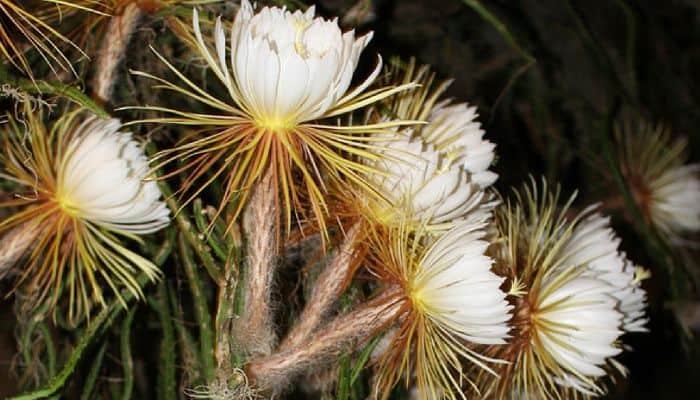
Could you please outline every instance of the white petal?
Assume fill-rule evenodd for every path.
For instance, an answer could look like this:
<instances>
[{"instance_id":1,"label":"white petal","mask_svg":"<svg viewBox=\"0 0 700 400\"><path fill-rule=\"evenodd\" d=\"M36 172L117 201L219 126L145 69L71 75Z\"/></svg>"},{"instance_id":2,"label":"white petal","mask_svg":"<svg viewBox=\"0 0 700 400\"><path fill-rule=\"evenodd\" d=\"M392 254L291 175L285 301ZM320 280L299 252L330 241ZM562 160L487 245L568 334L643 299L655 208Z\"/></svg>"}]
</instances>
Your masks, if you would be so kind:
<instances>
[{"instance_id":1,"label":"white petal","mask_svg":"<svg viewBox=\"0 0 700 400\"><path fill-rule=\"evenodd\" d=\"M149 233L161 229L169 223L169 211L163 202L159 201L160 194L154 182L144 183L148 169L147 159L136 142L132 139L130 134L119 132L120 125L118 120L105 120L91 117L76 129L60 164L57 186L57 196L69 212L83 219L99 225L137 234Z\"/></svg>"}]
</instances>

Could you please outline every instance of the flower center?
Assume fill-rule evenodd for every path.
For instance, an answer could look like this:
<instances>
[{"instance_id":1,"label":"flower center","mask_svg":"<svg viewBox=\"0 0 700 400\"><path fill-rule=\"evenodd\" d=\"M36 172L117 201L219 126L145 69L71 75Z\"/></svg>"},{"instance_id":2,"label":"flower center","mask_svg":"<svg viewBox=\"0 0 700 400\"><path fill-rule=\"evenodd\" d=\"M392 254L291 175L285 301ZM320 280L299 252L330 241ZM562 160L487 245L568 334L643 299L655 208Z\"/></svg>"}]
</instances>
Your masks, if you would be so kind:
<instances>
[{"instance_id":1,"label":"flower center","mask_svg":"<svg viewBox=\"0 0 700 400\"><path fill-rule=\"evenodd\" d=\"M519 297L514 300L514 309L512 323L513 328L517 331L516 337L520 340L519 344L523 346L529 344L532 331L533 319L533 310L527 298Z\"/></svg>"},{"instance_id":2,"label":"flower center","mask_svg":"<svg viewBox=\"0 0 700 400\"><path fill-rule=\"evenodd\" d=\"M628 177L630 184L630 186L633 198L644 216L649 217L652 200L652 194L650 190L644 182L644 180L641 176L631 175Z\"/></svg>"},{"instance_id":3,"label":"flower center","mask_svg":"<svg viewBox=\"0 0 700 400\"><path fill-rule=\"evenodd\" d=\"M515 297L509 296L509 301L513 307L513 316L510 323L512 330L512 338L507 345L494 349L488 356L502 359L511 362L517 359L519 355L525 353L532 343L532 337L534 333L536 318L532 305L530 303L531 299L526 296Z\"/></svg>"},{"instance_id":4,"label":"flower center","mask_svg":"<svg viewBox=\"0 0 700 400\"><path fill-rule=\"evenodd\" d=\"M71 199L70 195L61 191L57 191L56 195L54 196L54 200L61 210L63 212L72 217L80 217L80 211L77 206L76 202Z\"/></svg>"},{"instance_id":5,"label":"flower center","mask_svg":"<svg viewBox=\"0 0 700 400\"><path fill-rule=\"evenodd\" d=\"M411 230L415 229L413 219L414 213L410 212L410 202L407 200L397 200L394 193L385 193L385 198L381 199L374 196L368 196L364 199L364 203L365 212L369 213L373 220L385 227L395 227L401 224L410 225ZM400 189L392 189L398 192ZM381 183L376 185L381 187Z\"/></svg>"},{"instance_id":6,"label":"flower center","mask_svg":"<svg viewBox=\"0 0 700 400\"><path fill-rule=\"evenodd\" d=\"M410 300L413 305L414 310L421 314L427 314L430 307L431 300L423 285L422 285L415 276L406 281L404 285L404 289L406 296Z\"/></svg>"},{"instance_id":7,"label":"flower center","mask_svg":"<svg viewBox=\"0 0 700 400\"><path fill-rule=\"evenodd\" d=\"M258 118L257 117L255 122L258 127L269 131L273 131L277 132L282 131L286 131L290 130L294 128L295 124L288 119L281 118L277 117L272 117L262 116Z\"/></svg>"}]
</instances>

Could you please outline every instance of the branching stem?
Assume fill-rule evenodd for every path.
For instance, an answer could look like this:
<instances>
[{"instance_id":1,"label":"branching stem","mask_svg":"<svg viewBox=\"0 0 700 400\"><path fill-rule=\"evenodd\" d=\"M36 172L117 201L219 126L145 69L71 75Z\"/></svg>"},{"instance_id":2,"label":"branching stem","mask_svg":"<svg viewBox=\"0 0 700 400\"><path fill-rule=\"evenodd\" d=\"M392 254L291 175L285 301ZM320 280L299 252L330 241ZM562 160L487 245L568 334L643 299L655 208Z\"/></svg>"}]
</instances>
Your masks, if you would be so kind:
<instances>
[{"instance_id":1,"label":"branching stem","mask_svg":"<svg viewBox=\"0 0 700 400\"><path fill-rule=\"evenodd\" d=\"M314 335L309 337L300 345L290 349L267 356L258 358L249 363L246 370L248 376L258 388L265 390L275 390L283 386L292 378L302 372L310 370L335 361L348 351L356 350L358 346L367 341L374 335L400 317L406 305L406 298L402 296L399 288L391 287L375 298L360 305L353 311L338 317Z\"/></svg>"},{"instance_id":2,"label":"branching stem","mask_svg":"<svg viewBox=\"0 0 700 400\"><path fill-rule=\"evenodd\" d=\"M297 346L313 333L320 323L328 314L352 277L356 265L358 248L357 239L361 228L357 223L348 231L344 241L337 250L330 262L321 272L315 283L310 297L297 323L293 326L280 346L278 351L283 351Z\"/></svg>"}]
</instances>

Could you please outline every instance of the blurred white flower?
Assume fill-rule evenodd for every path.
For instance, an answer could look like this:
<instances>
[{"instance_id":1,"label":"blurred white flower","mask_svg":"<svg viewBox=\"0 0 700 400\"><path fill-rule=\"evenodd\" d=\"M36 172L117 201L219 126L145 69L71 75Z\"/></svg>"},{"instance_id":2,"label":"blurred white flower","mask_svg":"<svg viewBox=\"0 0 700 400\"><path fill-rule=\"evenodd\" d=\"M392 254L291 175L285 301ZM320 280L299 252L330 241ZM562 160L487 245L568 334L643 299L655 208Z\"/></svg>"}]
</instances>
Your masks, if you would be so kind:
<instances>
[{"instance_id":1,"label":"blurred white flower","mask_svg":"<svg viewBox=\"0 0 700 400\"><path fill-rule=\"evenodd\" d=\"M578 223L563 251L563 256L566 260L561 267L568 268L584 266L586 270L585 275L602 280L609 284L611 290L610 295L619 301L618 308L624 314L623 327L624 331L646 331L645 325L647 321L645 317L646 299L646 293L641 287L641 281L638 276L638 270L625 254L619 251L621 240L610 227L610 219L595 212Z\"/></svg>"},{"instance_id":2,"label":"blurred white flower","mask_svg":"<svg viewBox=\"0 0 700 400\"><path fill-rule=\"evenodd\" d=\"M627 120L615 126L615 132L620 168L634 199L645 218L673 241L677 241L683 233L700 231L700 164L688 164L687 140L682 137L674 137L669 129L661 124L652 124L643 120L633 121Z\"/></svg>"},{"instance_id":3,"label":"blurred white flower","mask_svg":"<svg viewBox=\"0 0 700 400\"><path fill-rule=\"evenodd\" d=\"M692 164L679 166L666 171L660 176L649 182L649 212L652 222L666 232L679 233L686 231L700 231L700 164Z\"/></svg>"},{"instance_id":4,"label":"blurred white flower","mask_svg":"<svg viewBox=\"0 0 700 400\"><path fill-rule=\"evenodd\" d=\"M483 138L484 132L481 128L481 124L476 120L478 116L476 107L463 103L449 105L444 103L436 106L432 111L428 119L428 124L421 128L421 134L427 143L432 144L437 149L444 153L450 161L463 166L470 175L470 181L476 183L480 188L485 188L493 184L499 176L489 169L495 157L495 144Z\"/></svg>"}]
</instances>

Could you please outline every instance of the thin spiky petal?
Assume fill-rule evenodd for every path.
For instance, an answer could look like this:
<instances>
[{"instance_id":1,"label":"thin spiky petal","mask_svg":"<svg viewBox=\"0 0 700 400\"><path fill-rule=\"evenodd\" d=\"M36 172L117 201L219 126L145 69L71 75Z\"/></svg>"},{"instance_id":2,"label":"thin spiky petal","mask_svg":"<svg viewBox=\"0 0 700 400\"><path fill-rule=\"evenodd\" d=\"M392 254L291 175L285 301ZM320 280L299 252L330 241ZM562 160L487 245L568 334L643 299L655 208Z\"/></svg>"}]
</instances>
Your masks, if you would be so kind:
<instances>
[{"instance_id":1,"label":"thin spiky petal","mask_svg":"<svg viewBox=\"0 0 700 400\"><path fill-rule=\"evenodd\" d=\"M72 47L81 54L85 55L77 44L61 33L57 28L59 20L51 17L45 10L59 11L65 9L76 11L84 11L89 13L98 12L95 8L95 4L88 4L80 0L75 1L39 0L38 10L28 10L26 6L15 0L0 0L0 28L0 54L14 66L33 79L33 74L25 53L28 48L34 49L54 73L60 70L76 73L71 62L63 52L60 46L65 45Z\"/></svg>"}]
</instances>

